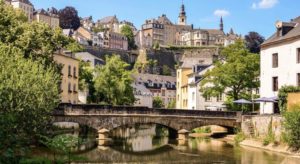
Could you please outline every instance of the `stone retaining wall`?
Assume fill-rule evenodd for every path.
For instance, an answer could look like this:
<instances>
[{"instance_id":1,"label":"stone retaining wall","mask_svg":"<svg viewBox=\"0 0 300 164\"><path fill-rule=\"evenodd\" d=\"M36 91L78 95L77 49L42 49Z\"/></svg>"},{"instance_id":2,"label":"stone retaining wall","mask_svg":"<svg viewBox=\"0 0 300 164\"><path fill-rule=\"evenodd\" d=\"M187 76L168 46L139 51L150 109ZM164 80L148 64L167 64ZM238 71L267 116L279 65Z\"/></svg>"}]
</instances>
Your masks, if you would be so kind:
<instances>
[{"instance_id":1,"label":"stone retaining wall","mask_svg":"<svg viewBox=\"0 0 300 164\"><path fill-rule=\"evenodd\" d=\"M243 116L242 121L242 131L248 137L252 137L256 138L263 139L267 136L269 131L269 127L271 126L272 131L275 135L275 137L276 141L280 141L281 137L282 127L282 121L283 119L281 115L259 115L255 116Z\"/></svg>"}]
</instances>

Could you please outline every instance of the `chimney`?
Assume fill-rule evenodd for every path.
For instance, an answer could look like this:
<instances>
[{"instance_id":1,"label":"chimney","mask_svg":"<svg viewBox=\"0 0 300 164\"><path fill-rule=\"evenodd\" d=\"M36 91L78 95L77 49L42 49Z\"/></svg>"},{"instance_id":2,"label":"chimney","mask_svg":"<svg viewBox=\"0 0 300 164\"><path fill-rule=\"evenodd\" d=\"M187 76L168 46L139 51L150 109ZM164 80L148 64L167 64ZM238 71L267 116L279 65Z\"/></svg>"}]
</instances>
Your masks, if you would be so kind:
<instances>
[{"instance_id":1,"label":"chimney","mask_svg":"<svg viewBox=\"0 0 300 164\"><path fill-rule=\"evenodd\" d=\"M277 33L277 37L280 37L285 35L289 32L295 27L297 23L291 22L287 22L277 21L276 23Z\"/></svg>"}]
</instances>

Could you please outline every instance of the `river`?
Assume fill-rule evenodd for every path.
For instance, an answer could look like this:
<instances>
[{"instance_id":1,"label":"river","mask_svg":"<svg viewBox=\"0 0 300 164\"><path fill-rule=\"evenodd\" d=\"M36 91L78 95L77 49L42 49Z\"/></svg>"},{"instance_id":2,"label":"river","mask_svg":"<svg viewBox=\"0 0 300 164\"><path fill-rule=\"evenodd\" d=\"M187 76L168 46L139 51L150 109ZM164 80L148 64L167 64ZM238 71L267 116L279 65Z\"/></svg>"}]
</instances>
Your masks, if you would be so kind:
<instances>
[{"instance_id":1,"label":"river","mask_svg":"<svg viewBox=\"0 0 300 164\"><path fill-rule=\"evenodd\" d=\"M80 163L163 163L161 164L170 163L199 163L208 164L212 163L219 164L290 164L298 163L300 159L289 157L287 155L265 151L253 148L248 148L236 146L221 139L205 138L190 138L186 141L179 141L175 139L170 139L168 129L157 125L137 125L133 127L125 127L116 129L112 132L113 142L112 146L89 146L74 155L81 157ZM36 149L32 152L34 156L43 156L48 158L52 158L52 153L44 149ZM85 135L79 135L85 138L92 138Z\"/></svg>"}]
</instances>

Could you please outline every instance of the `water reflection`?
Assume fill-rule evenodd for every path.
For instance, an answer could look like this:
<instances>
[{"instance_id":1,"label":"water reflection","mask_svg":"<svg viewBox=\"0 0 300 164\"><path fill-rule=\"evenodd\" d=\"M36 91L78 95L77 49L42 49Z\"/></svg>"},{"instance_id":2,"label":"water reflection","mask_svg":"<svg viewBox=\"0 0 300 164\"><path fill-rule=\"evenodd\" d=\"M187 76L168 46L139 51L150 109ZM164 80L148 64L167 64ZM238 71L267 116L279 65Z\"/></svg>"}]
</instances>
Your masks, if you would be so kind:
<instances>
[{"instance_id":1,"label":"water reflection","mask_svg":"<svg viewBox=\"0 0 300 164\"><path fill-rule=\"evenodd\" d=\"M270 152L252 148L237 147L224 141L218 139L204 138L191 138L186 141L173 140L168 138L168 129L157 125L139 125L131 127L126 127L118 128L112 131L111 136L113 139L113 145L109 147L98 147L80 154L79 155L87 159L79 162L86 163L165 163L208 163L231 164L294 164L298 163L300 159L289 157L285 155ZM38 150L33 153L38 156L49 156L50 152ZM86 137L87 140L90 137Z\"/></svg>"},{"instance_id":2,"label":"water reflection","mask_svg":"<svg viewBox=\"0 0 300 164\"><path fill-rule=\"evenodd\" d=\"M111 136L114 140L114 142L113 147L119 150L127 152L127 151L134 152L140 152L151 151L162 147L168 144L169 143L168 130L167 128L153 124L154 125L136 125L132 127L121 127L114 130L112 132Z\"/></svg>"}]
</instances>

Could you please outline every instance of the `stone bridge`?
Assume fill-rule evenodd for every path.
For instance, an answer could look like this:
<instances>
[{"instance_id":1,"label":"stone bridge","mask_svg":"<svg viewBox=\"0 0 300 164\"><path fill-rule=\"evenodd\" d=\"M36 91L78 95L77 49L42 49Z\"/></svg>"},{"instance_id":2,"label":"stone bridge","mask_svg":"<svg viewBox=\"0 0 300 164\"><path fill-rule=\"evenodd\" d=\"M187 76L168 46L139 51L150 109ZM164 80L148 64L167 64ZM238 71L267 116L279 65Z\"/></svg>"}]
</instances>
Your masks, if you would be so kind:
<instances>
[{"instance_id":1,"label":"stone bridge","mask_svg":"<svg viewBox=\"0 0 300 164\"><path fill-rule=\"evenodd\" d=\"M97 130L106 129L109 131L115 128L128 125L128 126L136 124L157 124L162 125L170 129L178 131L184 129L190 131L198 127L209 125L217 125L231 129L241 126L241 113L239 112L208 111L192 110L161 109L150 109L146 107L138 107L116 106L92 105L81 105L61 104L53 113L54 118L53 122L73 122L88 126Z\"/></svg>"}]
</instances>

